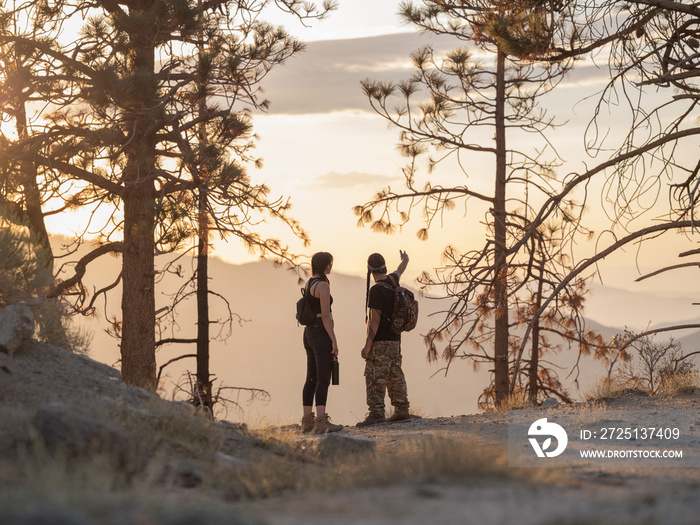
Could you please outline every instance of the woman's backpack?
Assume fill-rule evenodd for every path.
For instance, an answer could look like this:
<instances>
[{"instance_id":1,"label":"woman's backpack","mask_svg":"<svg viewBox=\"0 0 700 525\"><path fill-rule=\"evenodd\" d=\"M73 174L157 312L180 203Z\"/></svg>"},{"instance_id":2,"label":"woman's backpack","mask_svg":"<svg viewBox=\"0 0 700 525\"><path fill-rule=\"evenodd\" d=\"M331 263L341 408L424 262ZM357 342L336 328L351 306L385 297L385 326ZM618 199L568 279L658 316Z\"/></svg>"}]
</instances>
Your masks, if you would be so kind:
<instances>
[{"instance_id":1,"label":"woman's backpack","mask_svg":"<svg viewBox=\"0 0 700 525\"><path fill-rule=\"evenodd\" d=\"M302 297L296 302L296 319L300 325L307 326L313 323L317 317L316 313L312 307L309 298L311 296L308 287L312 281L310 280L305 287L301 288L301 293Z\"/></svg>"},{"instance_id":2,"label":"woman's backpack","mask_svg":"<svg viewBox=\"0 0 700 525\"><path fill-rule=\"evenodd\" d=\"M394 300L393 313L391 321L391 331L396 334L409 331L416 327L418 316L418 303L411 291L401 286L390 277L391 285L386 280L379 283L394 291Z\"/></svg>"}]
</instances>

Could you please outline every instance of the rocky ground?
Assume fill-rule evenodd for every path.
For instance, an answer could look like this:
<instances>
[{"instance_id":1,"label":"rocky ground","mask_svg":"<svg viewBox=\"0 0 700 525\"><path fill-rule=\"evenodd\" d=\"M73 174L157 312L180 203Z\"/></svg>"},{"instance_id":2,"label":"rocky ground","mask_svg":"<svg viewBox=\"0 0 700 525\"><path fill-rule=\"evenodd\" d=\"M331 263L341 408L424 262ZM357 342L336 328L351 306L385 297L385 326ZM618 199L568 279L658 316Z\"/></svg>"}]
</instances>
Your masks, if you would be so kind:
<instances>
[{"instance_id":1,"label":"rocky ground","mask_svg":"<svg viewBox=\"0 0 700 525\"><path fill-rule=\"evenodd\" d=\"M401 524L447 524L458 523L495 524L508 523L531 524L633 524L698 523L700 472L699 468L608 468L604 467L536 469L507 467L505 472L501 470L454 478L437 476L433 479L325 493L290 493L250 504L250 509L271 524L324 524L332 515L334 523ZM472 448L466 453L478 455L491 446L505 454L508 432L508 413L493 413L421 420L377 426L364 429L350 428L344 431L350 435L377 440L378 454L389 451L411 440L439 437L464 441ZM610 409L652 414L660 410L685 409L689 418L697 419L700 397L696 394L664 399L649 398L631 394L609 402ZM558 407L541 413L556 418L557 412L571 407Z\"/></svg>"},{"instance_id":2,"label":"rocky ground","mask_svg":"<svg viewBox=\"0 0 700 525\"><path fill-rule=\"evenodd\" d=\"M57 524L61 525L132 524L181 525L239 523L304 524L324 523L409 524L473 523L566 524L698 523L700 501L697 497L700 467L648 468L638 465L612 469L603 465L566 468L516 468L507 464L508 412L425 419L361 428L349 427L338 434L352 439L333 445L327 436L302 435L296 427L249 430L231 423L213 423L199 417L186 405L166 402L145 391L122 384L117 370L59 348L27 341L12 356L0 352L0 523L4 525ZM627 410L646 415L642 425L652 424L661 414L680 413L690 436L683 445L700 451L700 436L695 440L695 426L700 426L700 394L692 393L658 399L631 393L590 406L578 406L587 419L581 427L601 420L601 412ZM553 419L573 408L561 406L538 410L541 416Z\"/></svg>"}]
</instances>

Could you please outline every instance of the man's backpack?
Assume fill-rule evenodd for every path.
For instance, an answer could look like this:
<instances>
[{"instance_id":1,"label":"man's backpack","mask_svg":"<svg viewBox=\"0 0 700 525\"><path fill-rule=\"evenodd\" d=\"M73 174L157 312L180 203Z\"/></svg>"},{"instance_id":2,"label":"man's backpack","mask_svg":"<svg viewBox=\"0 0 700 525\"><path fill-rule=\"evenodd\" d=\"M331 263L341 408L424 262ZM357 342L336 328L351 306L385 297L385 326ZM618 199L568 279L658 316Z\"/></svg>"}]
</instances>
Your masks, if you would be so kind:
<instances>
[{"instance_id":1,"label":"man's backpack","mask_svg":"<svg viewBox=\"0 0 700 525\"><path fill-rule=\"evenodd\" d=\"M296 319L300 325L308 326L314 322L316 318L316 313L313 309L309 300L310 294L308 287L309 287L311 280L310 280L305 287L301 288L301 293L302 297L296 302Z\"/></svg>"},{"instance_id":2,"label":"man's backpack","mask_svg":"<svg viewBox=\"0 0 700 525\"><path fill-rule=\"evenodd\" d=\"M418 303L411 291L400 286L397 281L394 285L393 277L389 277L391 284L385 281L379 283L394 292L394 299L393 314L391 320L391 331L396 334L409 331L415 328L418 318Z\"/></svg>"}]
</instances>

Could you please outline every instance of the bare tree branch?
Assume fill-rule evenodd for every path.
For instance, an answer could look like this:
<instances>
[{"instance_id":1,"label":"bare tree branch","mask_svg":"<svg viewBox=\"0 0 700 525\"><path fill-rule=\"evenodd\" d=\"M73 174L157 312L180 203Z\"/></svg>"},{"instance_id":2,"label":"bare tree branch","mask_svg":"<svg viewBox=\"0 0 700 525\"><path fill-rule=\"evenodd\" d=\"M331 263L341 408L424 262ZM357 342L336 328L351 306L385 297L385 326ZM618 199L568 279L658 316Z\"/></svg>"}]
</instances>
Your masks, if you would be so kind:
<instances>
[{"instance_id":1,"label":"bare tree branch","mask_svg":"<svg viewBox=\"0 0 700 525\"><path fill-rule=\"evenodd\" d=\"M642 276L636 279L635 282L639 282L646 279L668 271L686 267L690 267L695 266L700 267L700 263L684 263L670 266L653 272Z\"/></svg>"},{"instance_id":2,"label":"bare tree branch","mask_svg":"<svg viewBox=\"0 0 700 525\"><path fill-rule=\"evenodd\" d=\"M110 253L121 253L123 249L123 242L113 242L102 245L94 249L88 254L82 257L77 263L74 269L74 275L68 279L56 283L52 289L48 294L48 297L55 298L76 285L81 282L86 273L88 264L92 262L103 255Z\"/></svg>"}]
</instances>

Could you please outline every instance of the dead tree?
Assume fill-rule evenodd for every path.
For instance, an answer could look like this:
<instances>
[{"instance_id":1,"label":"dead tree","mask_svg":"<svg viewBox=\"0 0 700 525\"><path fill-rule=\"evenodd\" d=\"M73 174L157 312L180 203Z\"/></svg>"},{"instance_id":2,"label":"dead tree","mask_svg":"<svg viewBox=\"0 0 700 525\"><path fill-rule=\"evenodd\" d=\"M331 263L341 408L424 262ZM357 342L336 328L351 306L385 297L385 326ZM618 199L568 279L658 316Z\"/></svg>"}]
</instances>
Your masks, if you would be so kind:
<instances>
[{"instance_id":1,"label":"dead tree","mask_svg":"<svg viewBox=\"0 0 700 525\"><path fill-rule=\"evenodd\" d=\"M546 2L466 2L428 1L421 7L405 4L402 13L406 20L427 31L456 38L462 46L438 58L429 47L413 53L412 59L416 72L409 80L395 84L367 80L362 85L374 110L400 131L400 149L410 162L404 170L407 191L397 193L389 189L379 192L373 200L355 209L360 224L370 223L375 231L390 233L410 219L412 209L421 208L426 222L417 235L425 240L432 224L460 202L469 207L485 208L487 232L483 248L462 253L456 244L447 247L442 257L446 264L433 275L423 274L420 284L453 300L442 322L425 337L431 358L436 358L439 341L445 344L441 355L450 363L456 356L487 363L494 372L494 401L500 404L511 392L509 369L510 337L509 309L514 308L518 288L524 285L514 280L514 269L532 257L508 250L518 240L534 216L532 203L555 193L555 172L561 161L546 136L557 124L537 102L555 87L572 65L569 61L541 61L538 57L546 55L561 24L558 11ZM480 158L489 158L492 191L479 190L469 179ZM465 178L462 184L442 185L433 170L450 158ZM526 151L512 149L511 142L528 134L538 138L538 146ZM431 179L422 185L417 182L423 159ZM573 204L566 200L559 202L562 208ZM487 55L488 61L477 58L477 53ZM492 318L491 326L482 322Z\"/></svg>"}]
</instances>

